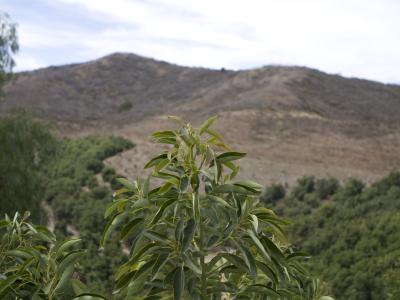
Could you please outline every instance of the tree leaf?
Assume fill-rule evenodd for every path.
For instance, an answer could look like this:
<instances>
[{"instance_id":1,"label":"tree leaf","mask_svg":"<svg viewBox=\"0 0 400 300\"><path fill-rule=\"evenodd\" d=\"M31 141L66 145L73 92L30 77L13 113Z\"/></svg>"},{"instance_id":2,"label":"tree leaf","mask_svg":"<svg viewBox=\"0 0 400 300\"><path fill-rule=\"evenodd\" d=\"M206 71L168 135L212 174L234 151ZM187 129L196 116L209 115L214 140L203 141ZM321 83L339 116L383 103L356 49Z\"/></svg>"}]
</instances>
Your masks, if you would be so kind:
<instances>
[{"instance_id":1,"label":"tree leaf","mask_svg":"<svg viewBox=\"0 0 400 300\"><path fill-rule=\"evenodd\" d=\"M247 232L249 236L253 241L257 247L263 255L263 256L269 260L271 260L271 258L269 254L266 251L264 247L259 239L256 235L252 230L247 230Z\"/></svg>"},{"instance_id":2,"label":"tree leaf","mask_svg":"<svg viewBox=\"0 0 400 300\"><path fill-rule=\"evenodd\" d=\"M162 161L166 159L168 160L167 155L167 153L163 153L151 159L145 164L144 169L147 169L152 167L158 164Z\"/></svg>"},{"instance_id":3,"label":"tree leaf","mask_svg":"<svg viewBox=\"0 0 400 300\"><path fill-rule=\"evenodd\" d=\"M261 269L264 274L276 285L279 283L279 280L277 275L275 271L270 267L266 264L262 262L258 261L256 263L259 269Z\"/></svg>"},{"instance_id":4,"label":"tree leaf","mask_svg":"<svg viewBox=\"0 0 400 300\"><path fill-rule=\"evenodd\" d=\"M126 238L138 225L139 224L145 219L143 218L137 218L132 220L121 229L120 239L122 240L126 239Z\"/></svg>"},{"instance_id":5,"label":"tree leaf","mask_svg":"<svg viewBox=\"0 0 400 300\"><path fill-rule=\"evenodd\" d=\"M100 249L102 249L106 240L110 234L113 229L114 228L118 225L121 220L121 214L115 214L106 224L100 240Z\"/></svg>"},{"instance_id":6,"label":"tree leaf","mask_svg":"<svg viewBox=\"0 0 400 300\"><path fill-rule=\"evenodd\" d=\"M249 270L245 262L239 256L232 254L224 253L220 255L238 268L247 273L249 272Z\"/></svg>"},{"instance_id":7,"label":"tree leaf","mask_svg":"<svg viewBox=\"0 0 400 300\"><path fill-rule=\"evenodd\" d=\"M218 116L213 116L208 119L201 125L199 129L199 133L200 135L204 133L210 126L212 126L213 123L217 120Z\"/></svg>"},{"instance_id":8,"label":"tree leaf","mask_svg":"<svg viewBox=\"0 0 400 300\"><path fill-rule=\"evenodd\" d=\"M85 292L87 293L82 293L72 298L73 299L89 300L102 299L107 300L107 298L101 295L93 293Z\"/></svg>"},{"instance_id":9,"label":"tree leaf","mask_svg":"<svg viewBox=\"0 0 400 300\"><path fill-rule=\"evenodd\" d=\"M163 253L161 255L160 253L152 269L152 279L153 281L155 277L156 278L157 275L165 264L168 262L169 254Z\"/></svg>"},{"instance_id":10,"label":"tree leaf","mask_svg":"<svg viewBox=\"0 0 400 300\"><path fill-rule=\"evenodd\" d=\"M173 204L175 202L179 200L177 198L173 198L166 201L164 201L162 205L157 212L154 217L152 221L151 220L151 224L153 224L157 223L160 218L161 218L163 214L165 209L169 206Z\"/></svg>"},{"instance_id":11,"label":"tree leaf","mask_svg":"<svg viewBox=\"0 0 400 300\"><path fill-rule=\"evenodd\" d=\"M251 254L249 250L241 245L241 243L237 242L237 244L236 244L238 248L242 254L244 258L244 260L248 268L249 272L250 275L255 276L256 276L257 272L256 264L254 256Z\"/></svg>"},{"instance_id":12,"label":"tree leaf","mask_svg":"<svg viewBox=\"0 0 400 300\"><path fill-rule=\"evenodd\" d=\"M0 296L2 297L6 295L7 295L6 290L11 287L14 282L19 279L19 275L13 275L8 277L7 278L0 281Z\"/></svg>"},{"instance_id":13,"label":"tree leaf","mask_svg":"<svg viewBox=\"0 0 400 300\"><path fill-rule=\"evenodd\" d=\"M56 253L56 258L59 258L65 250L82 241L81 240L81 239L76 238L72 238L63 242L59 245L57 250Z\"/></svg>"},{"instance_id":14,"label":"tree leaf","mask_svg":"<svg viewBox=\"0 0 400 300\"><path fill-rule=\"evenodd\" d=\"M135 190L135 185L125 178L121 178L123 177L120 178L116 178L116 181L128 189L128 190L133 191Z\"/></svg>"},{"instance_id":15,"label":"tree leaf","mask_svg":"<svg viewBox=\"0 0 400 300\"><path fill-rule=\"evenodd\" d=\"M183 232L182 251L183 252L185 252L189 247L190 246L193 239L195 228L196 223L194 219L193 218L189 220Z\"/></svg>"},{"instance_id":16,"label":"tree leaf","mask_svg":"<svg viewBox=\"0 0 400 300\"><path fill-rule=\"evenodd\" d=\"M234 183L234 185L240 186L254 193L261 193L262 189L262 186L259 184L255 182L249 180L245 180L243 181L239 181Z\"/></svg>"},{"instance_id":17,"label":"tree leaf","mask_svg":"<svg viewBox=\"0 0 400 300\"><path fill-rule=\"evenodd\" d=\"M247 194L252 193L243 187L230 184L221 184L223 185L219 185L214 188L213 193L219 194L220 193L234 193L243 194Z\"/></svg>"},{"instance_id":18,"label":"tree leaf","mask_svg":"<svg viewBox=\"0 0 400 300\"><path fill-rule=\"evenodd\" d=\"M245 154L247 153L235 152L226 152L221 154L216 157L216 160L221 163L224 163L240 159L247 155Z\"/></svg>"},{"instance_id":19,"label":"tree leaf","mask_svg":"<svg viewBox=\"0 0 400 300\"><path fill-rule=\"evenodd\" d=\"M174 300L181 300L183 296L184 290L184 270L183 265L176 271L174 279Z\"/></svg>"}]
</instances>

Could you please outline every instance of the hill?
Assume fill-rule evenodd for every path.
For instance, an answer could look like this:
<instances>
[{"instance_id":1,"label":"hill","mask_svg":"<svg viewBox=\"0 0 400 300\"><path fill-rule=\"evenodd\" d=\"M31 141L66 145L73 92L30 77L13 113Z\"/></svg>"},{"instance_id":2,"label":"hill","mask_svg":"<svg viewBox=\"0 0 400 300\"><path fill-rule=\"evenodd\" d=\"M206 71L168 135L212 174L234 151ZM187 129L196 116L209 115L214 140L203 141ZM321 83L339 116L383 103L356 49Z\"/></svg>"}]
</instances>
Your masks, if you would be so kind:
<instances>
[{"instance_id":1,"label":"hill","mask_svg":"<svg viewBox=\"0 0 400 300\"><path fill-rule=\"evenodd\" d=\"M145 160L153 153L152 145L147 137L151 131L168 126L165 115L179 115L197 124L208 116L217 114L221 117L217 127L236 149L248 152L248 157L243 164L243 176L252 178L263 184L275 181L293 183L296 178L305 174L320 176L333 176L344 179L350 176L369 181L377 179L400 166L398 151L400 144L400 86L383 84L364 80L345 78L302 67L269 66L245 71L215 70L183 67L130 54L117 53L86 63L47 68L19 74L5 86L3 98L0 104L0 113L4 114L16 107L27 107L40 111L45 118L56 121L61 135L74 136L96 132L122 135L134 141L138 147L107 160L123 174L134 177L139 173Z\"/></svg>"}]
</instances>

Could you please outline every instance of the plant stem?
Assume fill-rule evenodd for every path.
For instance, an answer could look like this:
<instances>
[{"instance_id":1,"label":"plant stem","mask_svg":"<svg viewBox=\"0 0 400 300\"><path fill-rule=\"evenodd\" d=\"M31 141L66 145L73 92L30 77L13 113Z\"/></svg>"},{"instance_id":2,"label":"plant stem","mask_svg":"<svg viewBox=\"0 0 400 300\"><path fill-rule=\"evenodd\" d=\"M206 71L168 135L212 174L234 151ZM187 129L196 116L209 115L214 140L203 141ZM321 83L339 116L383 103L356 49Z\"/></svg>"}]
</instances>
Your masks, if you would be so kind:
<instances>
[{"instance_id":1,"label":"plant stem","mask_svg":"<svg viewBox=\"0 0 400 300\"><path fill-rule=\"evenodd\" d=\"M201 255L200 259L201 269L201 298L202 300L206 300L207 294L206 286L207 286L206 282L207 278L207 266L205 262L205 256L203 248L203 234L202 225L200 221L200 247Z\"/></svg>"}]
</instances>

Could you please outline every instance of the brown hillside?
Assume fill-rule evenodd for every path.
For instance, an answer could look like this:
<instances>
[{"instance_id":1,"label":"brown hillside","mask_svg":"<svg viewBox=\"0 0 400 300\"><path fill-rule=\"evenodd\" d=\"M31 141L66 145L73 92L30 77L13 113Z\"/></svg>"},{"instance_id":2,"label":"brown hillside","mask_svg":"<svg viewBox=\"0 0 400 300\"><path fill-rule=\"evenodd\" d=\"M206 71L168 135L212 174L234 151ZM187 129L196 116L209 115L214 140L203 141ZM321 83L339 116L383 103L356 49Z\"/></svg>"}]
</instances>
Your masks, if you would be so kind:
<instances>
[{"instance_id":1,"label":"brown hillside","mask_svg":"<svg viewBox=\"0 0 400 300\"><path fill-rule=\"evenodd\" d=\"M114 54L91 62L43 69L18 74L14 80L5 86L4 98L0 103L0 113L4 114L13 108L22 106L41 111L46 118L57 121L62 134L67 135L85 134L91 132L121 134L133 140L139 146L108 161L131 177L138 175L144 162L154 150L147 136L151 131L170 126L164 116L169 115L181 116L197 124L207 117L217 114L221 117L217 125L236 149L248 152L248 157L243 163L243 175L251 177L263 183L282 180L290 183L297 177L307 173L322 176L330 175L344 178L351 176L372 180L400 167L400 87L363 80L345 78L302 67L282 67L274 66L245 71L224 71L182 67L130 54Z\"/></svg>"}]
</instances>

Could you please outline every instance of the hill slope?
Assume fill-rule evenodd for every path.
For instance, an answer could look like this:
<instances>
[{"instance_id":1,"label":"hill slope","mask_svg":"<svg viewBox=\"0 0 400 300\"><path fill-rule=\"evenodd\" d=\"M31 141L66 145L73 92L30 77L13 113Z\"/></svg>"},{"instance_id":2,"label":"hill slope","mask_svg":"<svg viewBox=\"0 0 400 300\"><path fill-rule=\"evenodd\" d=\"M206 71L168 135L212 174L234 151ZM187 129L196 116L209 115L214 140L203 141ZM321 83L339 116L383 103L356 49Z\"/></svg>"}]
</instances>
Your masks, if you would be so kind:
<instances>
[{"instance_id":1,"label":"hill slope","mask_svg":"<svg viewBox=\"0 0 400 300\"><path fill-rule=\"evenodd\" d=\"M147 137L150 132L168 126L165 115L179 115L197 124L210 115L220 114L219 128L236 149L247 151L249 155L243 165L243 175L251 177L264 184L273 181L285 181L292 183L295 178L304 174L323 176L330 175L342 178L353 176L367 180L375 179L400 166L398 151L400 144L400 87L363 80L345 78L302 67L286 67L274 66L245 71L212 70L182 67L141 57L133 54L115 54L87 63L48 68L18 74L14 80L6 85L4 98L0 103L0 113L3 114L15 107L22 106L42 111L45 117L58 122L61 133L65 135L79 135L92 132L121 134L135 141L138 147L108 160L111 164L132 177L139 174L144 162L154 150Z\"/></svg>"}]
</instances>

